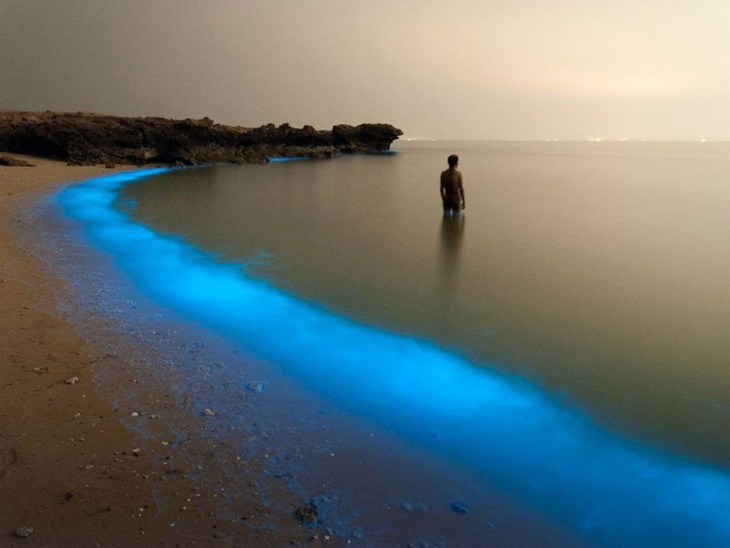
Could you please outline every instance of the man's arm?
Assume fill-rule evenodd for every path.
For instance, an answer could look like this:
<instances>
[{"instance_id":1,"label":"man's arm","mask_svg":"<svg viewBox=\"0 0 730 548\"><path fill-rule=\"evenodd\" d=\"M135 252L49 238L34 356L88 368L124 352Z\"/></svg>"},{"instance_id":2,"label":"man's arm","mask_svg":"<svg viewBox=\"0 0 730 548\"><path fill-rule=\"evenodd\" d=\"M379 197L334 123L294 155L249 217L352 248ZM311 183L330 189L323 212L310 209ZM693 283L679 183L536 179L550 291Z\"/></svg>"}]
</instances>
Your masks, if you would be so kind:
<instances>
[{"instance_id":1,"label":"man's arm","mask_svg":"<svg viewBox=\"0 0 730 548\"><path fill-rule=\"evenodd\" d=\"M463 185L463 178L461 174L459 174L459 191L461 198L461 210L465 209L465 195Z\"/></svg>"}]
</instances>

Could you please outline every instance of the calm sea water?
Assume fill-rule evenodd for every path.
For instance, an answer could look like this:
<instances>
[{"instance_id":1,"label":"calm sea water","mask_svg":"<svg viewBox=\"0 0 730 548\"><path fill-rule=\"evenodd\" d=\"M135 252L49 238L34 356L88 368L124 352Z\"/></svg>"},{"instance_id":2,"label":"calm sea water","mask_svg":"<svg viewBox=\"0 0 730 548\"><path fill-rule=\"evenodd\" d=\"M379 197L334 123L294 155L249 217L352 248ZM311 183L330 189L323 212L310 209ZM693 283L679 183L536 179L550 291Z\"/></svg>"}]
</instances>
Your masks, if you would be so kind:
<instances>
[{"instance_id":1,"label":"calm sea water","mask_svg":"<svg viewBox=\"0 0 730 548\"><path fill-rule=\"evenodd\" d=\"M340 431L339 453L355 453L359 462L341 465L337 490L347 498L359 494L351 512L374 524L391 523L392 517L379 517L382 498L412 496L394 488L401 478L412 486L425 485L439 509L416 525L392 527L407 536L427 525L439 536L472 540L494 538L489 531L521 535L523 526L493 526L487 493L498 492L589 543L623 546L717 546L730 544L730 445L729 359L730 296L726 280L730 259L730 146L705 144L559 143L460 143L399 143L396 154L180 170L144 170L93 179L65 190L58 199L66 215L82 223L88 242L106 254L137 288L178 316L232 341L248 355L277 369L271 385L314 395L404 445L383 462L375 442L360 426ZM247 389L236 364L226 362L203 382L189 378L187 395L212 394L229 433L245 429L251 420L239 405ZM442 218L437 177L453 152L460 154L468 207L462 217ZM454 519L455 477L473 489L469 526ZM289 409L286 394L268 402L285 423L309 412L308 427L323 427L315 409ZM381 488L351 471L367 465ZM245 454L246 436L233 442ZM322 445L316 436L307 442L312 450ZM295 455L304 453L284 440Z\"/></svg>"},{"instance_id":2,"label":"calm sea water","mask_svg":"<svg viewBox=\"0 0 730 548\"><path fill-rule=\"evenodd\" d=\"M194 245L214 252L222 261L243 264L246 272L309 302L364 323L436 342L484 366L529 379L569 405L582 410L611 429L724 466L730 464L730 233L730 146L713 144L563 143L403 143L395 143L396 155L343 157L332 161L311 161L179 171L124 189L121 204L133 204L134 219L162 233L178 235ZM437 178L451 152L460 154L468 207L461 218L441 217Z\"/></svg>"}]
</instances>

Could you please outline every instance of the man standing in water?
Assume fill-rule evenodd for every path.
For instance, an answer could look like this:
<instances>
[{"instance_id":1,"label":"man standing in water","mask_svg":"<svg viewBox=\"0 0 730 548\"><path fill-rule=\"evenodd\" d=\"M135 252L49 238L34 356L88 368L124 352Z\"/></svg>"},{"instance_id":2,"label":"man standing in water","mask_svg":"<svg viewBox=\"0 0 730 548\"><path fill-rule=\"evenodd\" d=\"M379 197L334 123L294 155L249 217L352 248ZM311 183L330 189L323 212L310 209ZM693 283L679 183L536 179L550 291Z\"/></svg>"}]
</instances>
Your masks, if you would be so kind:
<instances>
[{"instance_id":1,"label":"man standing in water","mask_svg":"<svg viewBox=\"0 0 730 548\"><path fill-rule=\"evenodd\" d=\"M460 213L465 207L465 198L463 186L462 174L457 169L459 159L457 155L453 154L448 157L448 162L449 168L441 173L440 182L440 192L443 204L444 215L452 216Z\"/></svg>"}]
</instances>

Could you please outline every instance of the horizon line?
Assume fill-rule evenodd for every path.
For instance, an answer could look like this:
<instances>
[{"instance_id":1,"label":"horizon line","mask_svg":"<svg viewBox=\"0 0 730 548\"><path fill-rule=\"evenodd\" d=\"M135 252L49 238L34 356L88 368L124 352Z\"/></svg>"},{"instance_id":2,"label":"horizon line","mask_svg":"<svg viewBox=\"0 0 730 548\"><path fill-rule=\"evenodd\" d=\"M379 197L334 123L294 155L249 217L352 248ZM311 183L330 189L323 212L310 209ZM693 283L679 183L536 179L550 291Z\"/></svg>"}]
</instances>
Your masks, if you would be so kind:
<instances>
[{"instance_id":1,"label":"horizon line","mask_svg":"<svg viewBox=\"0 0 730 548\"><path fill-rule=\"evenodd\" d=\"M517 143L521 142L526 143L576 143L730 143L730 137L714 139L708 138L696 138L692 139L688 138L445 138L411 137L401 136L394 143L398 141L405 142L492 142Z\"/></svg>"}]
</instances>

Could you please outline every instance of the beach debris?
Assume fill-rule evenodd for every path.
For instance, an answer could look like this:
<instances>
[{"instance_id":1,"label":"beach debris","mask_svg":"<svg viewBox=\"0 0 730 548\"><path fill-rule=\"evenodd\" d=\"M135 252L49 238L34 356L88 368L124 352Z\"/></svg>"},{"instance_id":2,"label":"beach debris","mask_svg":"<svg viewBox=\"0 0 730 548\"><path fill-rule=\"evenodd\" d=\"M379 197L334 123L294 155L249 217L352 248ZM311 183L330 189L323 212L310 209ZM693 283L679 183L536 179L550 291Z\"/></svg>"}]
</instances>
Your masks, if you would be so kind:
<instances>
[{"instance_id":1,"label":"beach debris","mask_svg":"<svg viewBox=\"0 0 730 548\"><path fill-rule=\"evenodd\" d=\"M130 417L137 417L139 416L139 412L135 411L131 413L130 412Z\"/></svg>"},{"instance_id":2,"label":"beach debris","mask_svg":"<svg viewBox=\"0 0 730 548\"><path fill-rule=\"evenodd\" d=\"M27 538L31 536L34 532L34 528L30 526L22 526L17 528L13 532L13 536L20 538Z\"/></svg>"},{"instance_id":3,"label":"beach debris","mask_svg":"<svg viewBox=\"0 0 730 548\"><path fill-rule=\"evenodd\" d=\"M73 385L79 382L79 378L75 376L68 378L63 382L68 385Z\"/></svg>"},{"instance_id":4,"label":"beach debris","mask_svg":"<svg viewBox=\"0 0 730 548\"><path fill-rule=\"evenodd\" d=\"M311 524L315 524L319 522L318 511L318 507L314 501L310 501L301 505L296 509L295 514L296 518L304 523Z\"/></svg>"},{"instance_id":5,"label":"beach debris","mask_svg":"<svg viewBox=\"0 0 730 548\"><path fill-rule=\"evenodd\" d=\"M136 448L132 450L132 455L135 457L139 457L139 456L141 452L141 448Z\"/></svg>"},{"instance_id":6,"label":"beach debris","mask_svg":"<svg viewBox=\"0 0 730 548\"><path fill-rule=\"evenodd\" d=\"M451 505L451 509L458 513L465 514L469 512L469 505L466 503L462 501L452 501L450 507Z\"/></svg>"},{"instance_id":7,"label":"beach debris","mask_svg":"<svg viewBox=\"0 0 730 548\"><path fill-rule=\"evenodd\" d=\"M268 382L262 381L249 381L246 386L247 390L255 392L263 392L267 388Z\"/></svg>"},{"instance_id":8,"label":"beach debris","mask_svg":"<svg viewBox=\"0 0 730 548\"><path fill-rule=\"evenodd\" d=\"M216 412L208 408L206 408L203 413L205 417L212 417L216 416Z\"/></svg>"}]
</instances>

